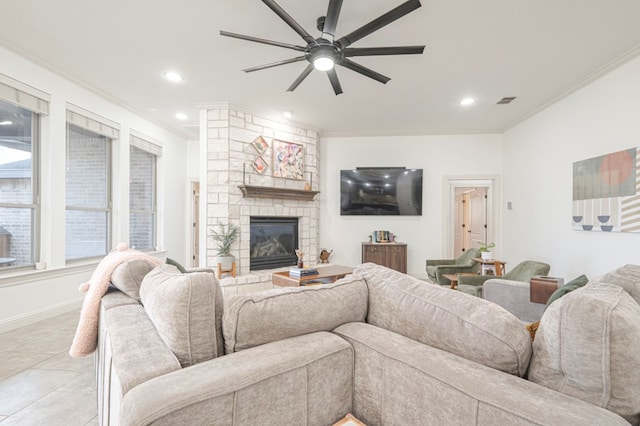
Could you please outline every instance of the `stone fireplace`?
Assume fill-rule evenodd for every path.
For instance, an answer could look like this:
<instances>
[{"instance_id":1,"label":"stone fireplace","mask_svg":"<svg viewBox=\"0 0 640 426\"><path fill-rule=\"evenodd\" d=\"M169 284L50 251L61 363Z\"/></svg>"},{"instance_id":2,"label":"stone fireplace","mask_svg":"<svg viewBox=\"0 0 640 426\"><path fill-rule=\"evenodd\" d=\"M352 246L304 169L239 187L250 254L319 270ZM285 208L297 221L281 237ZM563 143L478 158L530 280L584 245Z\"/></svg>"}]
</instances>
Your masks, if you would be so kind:
<instances>
[{"instance_id":1,"label":"stone fireplace","mask_svg":"<svg viewBox=\"0 0 640 426\"><path fill-rule=\"evenodd\" d=\"M201 263L214 268L213 260L216 255L210 233L211 228L219 221L232 223L240 227L240 236L233 245L231 253L235 256L238 275L234 278L226 277L221 280L225 294L236 294L270 287L270 269L252 266L252 256L255 240L251 233L253 218L276 218L295 219L297 223L297 248L304 252L305 262L317 263L319 252L319 201L313 197L306 199L290 197L244 195L238 186L247 185L295 191L302 191L306 184L311 184L313 190L317 190L319 185L318 164L319 152L318 131L283 119L265 116L224 103L202 105L200 150L201 164L201 195L206 219L203 224L206 244L201 250ZM302 180L287 179L273 176L273 139L301 144L304 148L304 176ZM260 135L270 145L260 153L252 143ZM263 174L258 173L251 164L260 158L269 166Z\"/></svg>"}]
</instances>

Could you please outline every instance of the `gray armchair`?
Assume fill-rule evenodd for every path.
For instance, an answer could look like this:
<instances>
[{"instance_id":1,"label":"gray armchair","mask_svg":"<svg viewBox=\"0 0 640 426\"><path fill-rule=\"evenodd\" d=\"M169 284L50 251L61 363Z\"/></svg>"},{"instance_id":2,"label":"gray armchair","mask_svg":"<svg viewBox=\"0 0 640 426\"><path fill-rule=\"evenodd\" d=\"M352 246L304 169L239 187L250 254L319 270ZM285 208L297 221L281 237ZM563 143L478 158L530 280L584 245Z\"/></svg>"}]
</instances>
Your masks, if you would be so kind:
<instances>
[{"instance_id":1,"label":"gray armchair","mask_svg":"<svg viewBox=\"0 0 640 426\"><path fill-rule=\"evenodd\" d=\"M480 264L471 258L479 257L479 250L476 248L469 248L461 255L455 259L442 259L426 260L426 269L429 279L436 283L449 286L451 281L442 276L445 274L470 273L478 273Z\"/></svg>"},{"instance_id":2,"label":"gray armchair","mask_svg":"<svg viewBox=\"0 0 640 426\"><path fill-rule=\"evenodd\" d=\"M482 289L484 282L490 279L500 278L504 280L518 281L528 283L533 276L540 275L547 275L550 269L550 265L542 262L532 261L524 261L517 265L510 271L505 274L501 277L497 277L494 275L460 275L458 278L458 290L475 296L482 297Z\"/></svg>"}]
</instances>

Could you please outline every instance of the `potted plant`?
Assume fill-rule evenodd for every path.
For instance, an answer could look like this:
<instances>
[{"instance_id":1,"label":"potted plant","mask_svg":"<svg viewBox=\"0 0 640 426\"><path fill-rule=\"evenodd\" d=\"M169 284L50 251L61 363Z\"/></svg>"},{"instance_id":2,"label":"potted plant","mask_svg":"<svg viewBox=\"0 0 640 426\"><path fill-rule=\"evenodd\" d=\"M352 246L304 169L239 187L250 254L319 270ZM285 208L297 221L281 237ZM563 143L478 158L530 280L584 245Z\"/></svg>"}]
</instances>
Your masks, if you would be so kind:
<instances>
[{"instance_id":1,"label":"potted plant","mask_svg":"<svg viewBox=\"0 0 640 426\"><path fill-rule=\"evenodd\" d=\"M217 252L216 253L217 256L214 260L216 268L219 262L222 271L228 271L232 270L234 260L235 260L234 256L230 254L231 246L237 239L239 234L239 228L231 223L225 224L219 221L211 231L211 235L215 243Z\"/></svg>"},{"instance_id":2,"label":"potted plant","mask_svg":"<svg viewBox=\"0 0 640 426\"><path fill-rule=\"evenodd\" d=\"M495 247L495 243L492 242L488 244L485 244L479 247L479 251L483 260L489 260L493 259L493 254L491 250L491 249Z\"/></svg>"}]
</instances>

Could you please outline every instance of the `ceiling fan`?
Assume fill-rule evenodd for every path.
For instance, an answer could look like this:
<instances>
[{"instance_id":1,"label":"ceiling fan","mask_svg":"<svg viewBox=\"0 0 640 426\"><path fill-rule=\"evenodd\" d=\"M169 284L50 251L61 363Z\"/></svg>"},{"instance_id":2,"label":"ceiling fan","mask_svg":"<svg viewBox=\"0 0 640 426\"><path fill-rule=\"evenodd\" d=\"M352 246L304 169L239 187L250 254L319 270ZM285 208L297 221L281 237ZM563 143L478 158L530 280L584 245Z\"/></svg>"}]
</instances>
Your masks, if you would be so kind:
<instances>
[{"instance_id":1,"label":"ceiling fan","mask_svg":"<svg viewBox=\"0 0 640 426\"><path fill-rule=\"evenodd\" d=\"M319 38L314 38L283 9L273 0L261 0L306 41L306 47L223 31L219 35L291 49L304 53L304 55L289 59L245 69L242 71L251 72L305 60L310 63L286 91L293 91L315 69L326 72L336 95L343 93L334 65L339 65L359 73L384 84L388 82L390 78L350 60L349 57L362 56L416 54L422 54L425 46L370 47L356 48L348 47L352 44L420 7L420 0L409 0L339 39L335 40L335 32L343 0L330 0L326 16L317 19L317 29L323 33Z\"/></svg>"}]
</instances>

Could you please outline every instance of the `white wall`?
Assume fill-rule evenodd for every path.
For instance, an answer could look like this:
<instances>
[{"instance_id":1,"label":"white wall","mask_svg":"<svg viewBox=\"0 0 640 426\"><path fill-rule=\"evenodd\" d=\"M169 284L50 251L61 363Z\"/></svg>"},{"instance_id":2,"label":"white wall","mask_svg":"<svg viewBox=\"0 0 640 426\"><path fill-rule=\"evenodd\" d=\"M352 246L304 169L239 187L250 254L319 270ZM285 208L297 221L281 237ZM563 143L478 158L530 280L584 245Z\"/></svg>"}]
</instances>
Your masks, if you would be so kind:
<instances>
[{"instance_id":1,"label":"white wall","mask_svg":"<svg viewBox=\"0 0 640 426\"><path fill-rule=\"evenodd\" d=\"M361 264L361 243L366 241L373 230L389 230L398 236L398 241L408 243L408 274L426 278L425 263L426 258L443 258L443 227L447 220L443 215L443 201L447 198L443 192L443 181L446 176L472 176L501 175L502 136L498 135L436 135L429 136L345 137L322 137L320 145L321 160L320 167L321 178L320 195L320 247L335 250L329 260L333 263L347 265ZM341 216L339 207L340 195L340 170L369 166L400 166L423 169L423 216Z\"/></svg>"},{"instance_id":2,"label":"white wall","mask_svg":"<svg viewBox=\"0 0 640 426\"><path fill-rule=\"evenodd\" d=\"M572 170L574 162L629 148L640 146L640 58L636 58L505 133L503 190L504 204L512 200L513 210L503 210L503 257L512 264L525 259L543 260L552 266L551 273L569 280L583 273L590 277L601 274L628 263L640 263L640 234L580 232L572 230Z\"/></svg>"},{"instance_id":3,"label":"white wall","mask_svg":"<svg viewBox=\"0 0 640 426\"><path fill-rule=\"evenodd\" d=\"M64 256L64 239L65 217L64 192L65 183L66 103L71 103L120 124L122 138L114 143L113 234L113 246L128 239L128 149L129 133L131 129L162 143L164 152L159 171L159 219L161 226L158 246L180 262L187 260L184 224L187 219L188 193L186 189L186 139L154 124L134 114L128 110L6 49L0 47L0 73L45 92L51 95L50 114L43 118L41 134L42 230L40 261L47 263L47 271L32 271L9 274L0 274L0 331L76 307L83 296L77 291L78 285L88 279L95 265L66 267Z\"/></svg>"}]
</instances>

